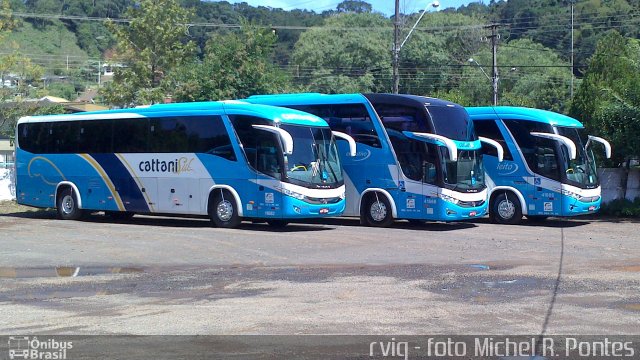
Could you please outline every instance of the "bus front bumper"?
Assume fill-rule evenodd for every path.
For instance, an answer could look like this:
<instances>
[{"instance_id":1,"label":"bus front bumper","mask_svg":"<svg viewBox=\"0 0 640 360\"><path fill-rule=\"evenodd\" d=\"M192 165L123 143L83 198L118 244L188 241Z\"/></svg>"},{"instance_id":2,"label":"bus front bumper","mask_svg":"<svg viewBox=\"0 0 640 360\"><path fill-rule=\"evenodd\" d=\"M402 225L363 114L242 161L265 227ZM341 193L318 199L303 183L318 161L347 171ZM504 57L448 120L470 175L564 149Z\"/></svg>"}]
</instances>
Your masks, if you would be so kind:
<instances>
[{"instance_id":1,"label":"bus front bumper","mask_svg":"<svg viewBox=\"0 0 640 360\"><path fill-rule=\"evenodd\" d=\"M601 199L593 202L583 202L579 200L575 200L571 199L573 200L563 202L562 211L562 216L575 216L595 213L599 211L601 206Z\"/></svg>"},{"instance_id":2,"label":"bus front bumper","mask_svg":"<svg viewBox=\"0 0 640 360\"><path fill-rule=\"evenodd\" d=\"M345 200L343 199L336 203L328 204L313 204L288 196L283 196L283 218L310 218L327 217L340 216L345 210Z\"/></svg>"},{"instance_id":3,"label":"bus front bumper","mask_svg":"<svg viewBox=\"0 0 640 360\"><path fill-rule=\"evenodd\" d=\"M487 213L487 202L485 201L482 205L473 207L461 206L451 202L440 199L429 199L432 201L435 200L435 203L425 204L425 216L427 220L444 221L455 221L476 219L485 216Z\"/></svg>"}]
</instances>

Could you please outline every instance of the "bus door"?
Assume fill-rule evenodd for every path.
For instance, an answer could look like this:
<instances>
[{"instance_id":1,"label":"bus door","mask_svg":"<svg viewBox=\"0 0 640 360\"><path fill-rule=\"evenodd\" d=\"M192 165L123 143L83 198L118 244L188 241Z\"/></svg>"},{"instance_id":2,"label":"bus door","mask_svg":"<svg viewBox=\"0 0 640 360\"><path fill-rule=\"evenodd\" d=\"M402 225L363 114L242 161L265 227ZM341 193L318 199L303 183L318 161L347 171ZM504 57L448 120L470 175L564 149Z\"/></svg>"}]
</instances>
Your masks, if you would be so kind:
<instances>
[{"instance_id":1,"label":"bus door","mask_svg":"<svg viewBox=\"0 0 640 360\"><path fill-rule=\"evenodd\" d=\"M555 140L546 137L534 136L535 132L533 132L531 138L534 142L521 146L521 150L529 167L534 173L527 181L531 190L531 197L528 201L528 211L530 215L561 215L562 206L561 183L560 151L559 150L561 145ZM550 136L553 134L545 134Z\"/></svg>"},{"instance_id":2,"label":"bus door","mask_svg":"<svg viewBox=\"0 0 640 360\"><path fill-rule=\"evenodd\" d=\"M236 131L242 143L248 162L255 171L255 181L257 185L247 190L249 201L246 208L254 216L262 218L282 218L282 192L277 190L281 185L285 168L285 162L281 142L277 134L263 129L253 127L253 125L266 126L264 121L256 117L235 115L232 120Z\"/></svg>"},{"instance_id":3,"label":"bus door","mask_svg":"<svg viewBox=\"0 0 640 360\"><path fill-rule=\"evenodd\" d=\"M431 138L431 134L407 132L407 131L398 134L393 130L387 129L394 147L395 152L398 159L399 166L400 191L399 195L398 212L401 218L428 218L436 213L436 208L439 190L438 179L438 140Z\"/></svg>"},{"instance_id":4,"label":"bus door","mask_svg":"<svg viewBox=\"0 0 640 360\"><path fill-rule=\"evenodd\" d=\"M392 175L398 179L398 190L396 204L399 218L409 219L416 218L423 218L424 200L424 196L434 191L425 183L424 173L430 171L431 167L427 168L425 162L425 151L427 144L421 141L412 139L408 137L403 133L387 127L387 131L399 163L396 168L397 174Z\"/></svg>"}]
</instances>

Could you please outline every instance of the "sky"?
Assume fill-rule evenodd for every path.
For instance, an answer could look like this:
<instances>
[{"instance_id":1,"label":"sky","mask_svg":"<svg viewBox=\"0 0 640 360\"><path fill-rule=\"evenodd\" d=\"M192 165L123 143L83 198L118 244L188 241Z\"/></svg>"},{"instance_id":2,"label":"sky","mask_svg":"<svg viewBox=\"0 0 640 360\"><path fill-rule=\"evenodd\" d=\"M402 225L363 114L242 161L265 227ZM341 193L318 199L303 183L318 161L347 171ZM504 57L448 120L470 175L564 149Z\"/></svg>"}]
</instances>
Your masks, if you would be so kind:
<instances>
[{"instance_id":1,"label":"sky","mask_svg":"<svg viewBox=\"0 0 640 360\"><path fill-rule=\"evenodd\" d=\"M232 3L245 2L253 6L269 6L275 8L281 8L285 10L300 9L312 10L318 13L328 10L335 9L342 0L226 0ZM413 13L424 9L428 4L432 3L432 0L400 0L400 9L402 13ZM364 0L373 6L374 11L381 12L388 16L394 14L395 0ZM458 7L472 2L476 2L479 0L439 0L440 4L440 9L451 7Z\"/></svg>"}]
</instances>

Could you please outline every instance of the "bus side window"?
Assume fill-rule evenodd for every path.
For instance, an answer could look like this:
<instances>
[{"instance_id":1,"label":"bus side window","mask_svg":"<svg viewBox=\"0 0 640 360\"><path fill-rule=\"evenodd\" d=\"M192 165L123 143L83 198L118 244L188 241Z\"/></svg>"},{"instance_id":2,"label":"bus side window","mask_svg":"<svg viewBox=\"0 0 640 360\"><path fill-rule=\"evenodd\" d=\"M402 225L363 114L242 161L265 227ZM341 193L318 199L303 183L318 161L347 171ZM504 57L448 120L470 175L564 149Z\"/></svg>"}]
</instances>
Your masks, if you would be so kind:
<instances>
[{"instance_id":1,"label":"bus side window","mask_svg":"<svg viewBox=\"0 0 640 360\"><path fill-rule=\"evenodd\" d=\"M149 121L145 118L136 118L132 119L118 119L113 121L113 153L144 153L149 151L148 137L149 131Z\"/></svg>"},{"instance_id":2,"label":"bus side window","mask_svg":"<svg viewBox=\"0 0 640 360\"><path fill-rule=\"evenodd\" d=\"M55 122L51 123L49 147L50 145L49 153L76 153L78 148L78 123L74 121L66 121L62 122Z\"/></svg>"},{"instance_id":3,"label":"bus side window","mask_svg":"<svg viewBox=\"0 0 640 360\"><path fill-rule=\"evenodd\" d=\"M514 120L503 120L509 130L513 136L530 169L537 174L556 180L560 180L560 176L557 153L558 145L554 140L536 137L529 134L532 132L550 132L550 125L534 122Z\"/></svg>"},{"instance_id":4,"label":"bus side window","mask_svg":"<svg viewBox=\"0 0 640 360\"><path fill-rule=\"evenodd\" d=\"M503 147L504 151L504 160L512 161L513 159L512 155L504 137L498 126L494 120L480 120L474 122L475 129L478 136L485 137L497 141ZM485 143L482 143L482 150L483 154L497 157L497 150L496 148Z\"/></svg>"},{"instance_id":5,"label":"bus side window","mask_svg":"<svg viewBox=\"0 0 640 360\"><path fill-rule=\"evenodd\" d=\"M88 120L79 122L79 130L78 153L108 153L112 152L112 129L114 120Z\"/></svg>"},{"instance_id":6,"label":"bus side window","mask_svg":"<svg viewBox=\"0 0 640 360\"><path fill-rule=\"evenodd\" d=\"M48 144L50 127L50 123L25 123L20 125L18 142L21 149L34 153L48 153Z\"/></svg>"},{"instance_id":7,"label":"bus side window","mask_svg":"<svg viewBox=\"0 0 640 360\"><path fill-rule=\"evenodd\" d=\"M370 146L380 148L381 146L379 138L370 116L364 104L327 104L325 105L303 105L285 106L287 107L310 113L324 119L329 125L331 130L343 132L353 137L356 142ZM338 141L344 141L339 139Z\"/></svg>"},{"instance_id":8,"label":"bus side window","mask_svg":"<svg viewBox=\"0 0 640 360\"><path fill-rule=\"evenodd\" d=\"M222 120L221 116L217 115L216 116L198 117L194 117L186 118L187 130L187 134L189 138L189 152L200 153L205 153L221 157L232 161L236 161L236 157L231 143L229 135Z\"/></svg>"},{"instance_id":9,"label":"bus side window","mask_svg":"<svg viewBox=\"0 0 640 360\"><path fill-rule=\"evenodd\" d=\"M245 115L230 115L229 117L237 135L239 141L242 145L249 164L252 168L259 172L278 179L282 179L282 170L285 166L281 163L282 155L282 151L279 144L279 139L276 134L267 132L253 128L252 125L269 125L271 121L257 117Z\"/></svg>"}]
</instances>

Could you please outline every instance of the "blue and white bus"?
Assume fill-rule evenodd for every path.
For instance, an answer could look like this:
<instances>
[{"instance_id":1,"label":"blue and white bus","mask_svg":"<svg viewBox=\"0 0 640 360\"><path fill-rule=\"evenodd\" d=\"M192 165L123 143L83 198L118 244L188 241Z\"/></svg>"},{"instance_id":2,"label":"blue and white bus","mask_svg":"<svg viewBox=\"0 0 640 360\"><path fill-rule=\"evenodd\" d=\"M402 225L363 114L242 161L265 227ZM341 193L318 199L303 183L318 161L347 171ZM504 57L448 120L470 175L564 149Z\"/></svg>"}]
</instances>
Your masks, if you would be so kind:
<instances>
[{"instance_id":1,"label":"blue and white bus","mask_svg":"<svg viewBox=\"0 0 640 360\"><path fill-rule=\"evenodd\" d=\"M137 108L73 114L25 117L18 121L16 135L17 202L21 204L39 207L55 207L61 219L78 219L86 212L103 211L117 218L126 218L138 213L208 215L217 227L236 227L242 219L266 221L273 225L282 226L290 219L341 215L345 207L345 186L334 135L349 139L348 135L332 133L325 120L309 114L289 109L232 102L204 102L198 103L155 105Z\"/></svg>"},{"instance_id":2,"label":"blue and white bus","mask_svg":"<svg viewBox=\"0 0 640 360\"><path fill-rule=\"evenodd\" d=\"M360 217L362 223L371 226L388 226L396 219L406 219L412 222L420 222L425 220L452 221L480 217L486 214L486 201L487 195L480 152L481 144L474 130L473 123L462 106L433 98L408 95L376 94L351 94L331 95L308 93L294 94L253 96L244 101L256 103L288 107L314 114L326 120L332 130L348 134L355 139L357 150L356 157L347 156L346 142L338 141L345 176L347 205L344 215ZM497 146L495 142L486 140Z\"/></svg>"},{"instance_id":3,"label":"blue and white bus","mask_svg":"<svg viewBox=\"0 0 640 360\"><path fill-rule=\"evenodd\" d=\"M550 216L570 216L593 213L599 210L601 202L601 191L598 178L596 164L591 145L596 142L603 144L607 158L611 157L611 145L602 138L584 134L584 127L578 120L561 114L543 110L518 107L471 107L467 109L479 135L492 139L501 144L504 150L502 163L497 162L495 149L488 147L484 149L484 166L487 175L486 180L489 190L489 213L493 221L506 224L515 224L520 222L523 215L532 220L540 220Z\"/></svg>"}]
</instances>

